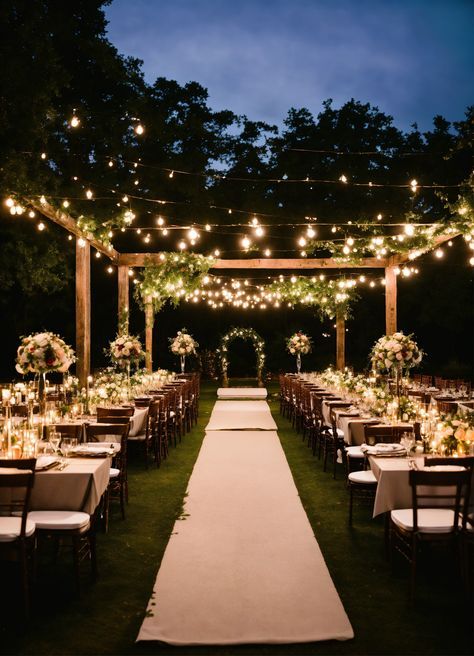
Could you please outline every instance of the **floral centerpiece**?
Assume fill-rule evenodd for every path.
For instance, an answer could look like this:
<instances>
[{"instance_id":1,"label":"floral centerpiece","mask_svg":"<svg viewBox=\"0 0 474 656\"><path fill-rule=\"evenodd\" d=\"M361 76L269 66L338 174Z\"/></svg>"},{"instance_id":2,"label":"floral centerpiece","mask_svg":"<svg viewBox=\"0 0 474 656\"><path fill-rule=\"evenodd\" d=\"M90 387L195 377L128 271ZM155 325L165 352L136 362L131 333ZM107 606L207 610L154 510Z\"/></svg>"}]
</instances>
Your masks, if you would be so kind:
<instances>
[{"instance_id":1,"label":"floral centerpiece","mask_svg":"<svg viewBox=\"0 0 474 656\"><path fill-rule=\"evenodd\" d=\"M454 415L444 415L437 424L432 445L436 449L441 449L447 456L457 452L460 455L469 455L471 447L474 443L474 416L458 413Z\"/></svg>"},{"instance_id":2,"label":"floral centerpiece","mask_svg":"<svg viewBox=\"0 0 474 656\"><path fill-rule=\"evenodd\" d=\"M199 345L184 327L174 338L170 338L170 349L173 354L180 356L181 366L181 373L184 373L185 365L185 356L197 353L196 349Z\"/></svg>"},{"instance_id":3,"label":"floral centerpiece","mask_svg":"<svg viewBox=\"0 0 474 656\"><path fill-rule=\"evenodd\" d=\"M50 332L42 332L23 337L20 345L17 350L16 369L19 373L24 374L32 373L39 375L38 386L38 397L41 414L45 411L45 373L56 371L65 374L76 359L73 349L59 336Z\"/></svg>"},{"instance_id":4,"label":"floral centerpiece","mask_svg":"<svg viewBox=\"0 0 474 656\"><path fill-rule=\"evenodd\" d=\"M311 338L299 331L298 331L288 339L287 344L287 349L292 355L296 355L297 369L299 374L301 370L301 355L304 355L310 353L312 347Z\"/></svg>"},{"instance_id":5,"label":"floral centerpiece","mask_svg":"<svg viewBox=\"0 0 474 656\"><path fill-rule=\"evenodd\" d=\"M128 399L128 389L129 381L126 373L117 371L112 367L108 367L100 370L94 378L94 387L90 394L91 405L98 405L105 402L112 403L117 403Z\"/></svg>"},{"instance_id":6,"label":"floral centerpiece","mask_svg":"<svg viewBox=\"0 0 474 656\"><path fill-rule=\"evenodd\" d=\"M65 343L63 339L54 333L48 332L33 334L23 338L17 352L16 369L19 373L24 374L30 373L39 374L55 371L66 373L71 365L75 362L75 357L73 349Z\"/></svg>"},{"instance_id":7,"label":"floral centerpiece","mask_svg":"<svg viewBox=\"0 0 474 656\"><path fill-rule=\"evenodd\" d=\"M120 334L110 343L108 352L113 362L122 368L128 367L132 364L138 363L144 356L143 348L140 341L137 337L126 334Z\"/></svg>"},{"instance_id":8,"label":"floral centerpiece","mask_svg":"<svg viewBox=\"0 0 474 656\"><path fill-rule=\"evenodd\" d=\"M396 332L391 335L383 335L374 345L371 352L371 359L375 369L381 371L385 371L409 369L418 365L422 361L423 353L412 338L412 334L406 335L402 332Z\"/></svg>"}]
</instances>

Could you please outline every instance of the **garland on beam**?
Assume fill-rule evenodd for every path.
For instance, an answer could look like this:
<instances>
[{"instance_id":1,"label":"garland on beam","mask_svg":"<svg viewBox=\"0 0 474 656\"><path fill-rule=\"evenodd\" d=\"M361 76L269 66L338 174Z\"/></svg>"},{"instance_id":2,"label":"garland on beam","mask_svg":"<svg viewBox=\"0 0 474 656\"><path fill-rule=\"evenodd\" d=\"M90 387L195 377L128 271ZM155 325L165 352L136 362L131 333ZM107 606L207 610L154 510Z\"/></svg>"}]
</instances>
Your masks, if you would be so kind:
<instances>
[{"instance_id":1,"label":"garland on beam","mask_svg":"<svg viewBox=\"0 0 474 656\"><path fill-rule=\"evenodd\" d=\"M294 276L289 279L276 281L265 288L270 300L276 300L280 302L287 302L293 305L301 305L307 307L316 307L322 319L333 318L341 312L345 318L351 317L350 304L360 298L355 290L356 280L324 280L302 276Z\"/></svg>"},{"instance_id":2,"label":"garland on beam","mask_svg":"<svg viewBox=\"0 0 474 656\"><path fill-rule=\"evenodd\" d=\"M144 269L135 289L135 297L141 307L145 305L147 299L151 298L154 312L158 313L168 300L175 306L186 297L202 287L206 282L207 275L214 262L214 258L192 253L160 253L162 264L158 265L146 260Z\"/></svg>"}]
</instances>

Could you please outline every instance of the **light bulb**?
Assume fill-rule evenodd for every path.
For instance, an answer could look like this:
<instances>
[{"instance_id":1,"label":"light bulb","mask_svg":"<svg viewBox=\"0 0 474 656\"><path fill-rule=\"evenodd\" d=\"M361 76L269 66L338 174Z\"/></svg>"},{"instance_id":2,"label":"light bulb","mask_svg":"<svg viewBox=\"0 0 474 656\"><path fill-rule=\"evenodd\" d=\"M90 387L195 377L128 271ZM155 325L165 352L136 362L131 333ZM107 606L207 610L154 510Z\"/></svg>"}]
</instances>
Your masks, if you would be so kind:
<instances>
[{"instance_id":1,"label":"light bulb","mask_svg":"<svg viewBox=\"0 0 474 656\"><path fill-rule=\"evenodd\" d=\"M70 125L73 129L74 128L78 127L80 123L80 119L75 115L73 115L70 120Z\"/></svg>"},{"instance_id":2,"label":"light bulb","mask_svg":"<svg viewBox=\"0 0 474 656\"><path fill-rule=\"evenodd\" d=\"M298 241L298 245L302 247L306 246L307 242L305 238L304 237L300 237Z\"/></svg>"},{"instance_id":3,"label":"light bulb","mask_svg":"<svg viewBox=\"0 0 474 656\"><path fill-rule=\"evenodd\" d=\"M214 250L214 255L215 257L219 257L220 255L220 251L217 249Z\"/></svg>"},{"instance_id":4,"label":"light bulb","mask_svg":"<svg viewBox=\"0 0 474 656\"><path fill-rule=\"evenodd\" d=\"M122 198L122 202L127 203L128 203L129 199L127 195L124 195Z\"/></svg>"},{"instance_id":5,"label":"light bulb","mask_svg":"<svg viewBox=\"0 0 474 656\"><path fill-rule=\"evenodd\" d=\"M95 252L95 257L98 259L102 258L101 257L101 253L98 251Z\"/></svg>"},{"instance_id":6,"label":"light bulb","mask_svg":"<svg viewBox=\"0 0 474 656\"><path fill-rule=\"evenodd\" d=\"M180 250L185 250L187 248L187 244L183 240L179 242L178 246Z\"/></svg>"},{"instance_id":7,"label":"light bulb","mask_svg":"<svg viewBox=\"0 0 474 656\"><path fill-rule=\"evenodd\" d=\"M43 231L45 228L45 224L42 222L40 222L37 227L39 231Z\"/></svg>"},{"instance_id":8,"label":"light bulb","mask_svg":"<svg viewBox=\"0 0 474 656\"><path fill-rule=\"evenodd\" d=\"M242 246L246 249L248 249L249 248L251 244L251 240L247 237L244 237L241 241Z\"/></svg>"},{"instance_id":9,"label":"light bulb","mask_svg":"<svg viewBox=\"0 0 474 656\"><path fill-rule=\"evenodd\" d=\"M270 257L271 256L271 252L269 248L265 249L264 254L266 257Z\"/></svg>"},{"instance_id":10,"label":"light bulb","mask_svg":"<svg viewBox=\"0 0 474 656\"><path fill-rule=\"evenodd\" d=\"M113 273L113 267L111 266L110 265L107 269L107 271L109 274Z\"/></svg>"},{"instance_id":11,"label":"light bulb","mask_svg":"<svg viewBox=\"0 0 474 656\"><path fill-rule=\"evenodd\" d=\"M255 234L258 238L259 237L263 236L265 232L263 228L261 226L257 226L255 230Z\"/></svg>"},{"instance_id":12,"label":"light bulb","mask_svg":"<svg viewBox=\"0 0 474 656\"><path fill-rule=\"evenodd\" d=\"M205 226L205 230L208 231L212 230L211 229L211 225L207 223Z\"/></svg>"},{"instance_id":13,"label":"light bulb","mask_svg":"<svg viewBox=\"0 0 474 656\"><path fill-rule=\"evenodd\" d=\"M413 236L415 232L415 230L414 226L410 224L406 224L404 227L404 231L407 236Z\"/></svg>"},{"instance_id":14,"label":"light bulb","mask_svg":"<svg viewBox=\"0 0 474 656\"><path fill-rule=\"evenodd\" d=\"M444 251L440 248L439 248L435 250L435 256L439 259L441 259L444 255Z\"/></svg>"},{"instance_id":15,"label":"light bulb","mask_svg":"<svg viewBox=\"0 0 474 656\"><path fill-rule=\"evenodd\" d=\"M199 238L199 234L197 230L194 228L190 228L192 229L188 230L188 236L190 240L196 240Z\"/></svg>"},{"instance_id":16,"label":"light bulb","mask_svg":"<svg viewBox=\"0 0 474 656\"><path fill-rule=\"evenodd\" d=\"M316 234L314 229L310 226L308 226L306 233L309 238L313 238L315 235Z\"/></svg>"},{"instance_id":17,"label":"light bulb","mask_svg":"<svg viewBox=\"0 0 474 656\"><path fill-rule=\"evenodd\" d=\"M347 183L348 179L347 178L343 173L339 178L340 181L344 183Z\"/></svg>"},{"instance_id":18,"label":"light bulb","mask_svg":"<svg viewBox=\"0 0 474 656\"><path fill-rule=\"evenodd\" d=\"M70 204L68 200L64 200L63 202L63 206L64 208L68 208Z\"/></svg>"},{"instance_id":19,"label":"light bulb","mask_svg":"<svg viewBox=\"0 0 474 656\"><path fill-rule=\"evenodd\" d=\"M14 206L14 200L11 198L7 198L5 201L5 205L10 208Z\"/></svg>"},{"instance_id":20,"label":"light bulb","mask_svg":"<svg viewBox=\"0 0 474 656\"><path fill-rule=\"evenodd\" d=\"M86 191L86 195L87 199L92 199L93 195L93 192L89 189L87 190Z\"/></svg>"},{"instance_id":21,"label":"light bulb","mask_svg":"<svg viewBox=\"0 0 474 656\"><path fill-rule=\"evenodd\" d=\"M86 244L86 240L84 238L80 237L77 242L78 246L82 248L84 248Z\"/></svg>"},{"instance_id":22,"label":"light bulb","mask_svg":"<svg viewBox=\"0 0 474 656\"><path fill-rule=\"evenodd\" d=\"M144 131L145 131L144 126L140 123L136 125L134 129L136 134L139 135L143 135Z\"/></svg>"}]
</instances>

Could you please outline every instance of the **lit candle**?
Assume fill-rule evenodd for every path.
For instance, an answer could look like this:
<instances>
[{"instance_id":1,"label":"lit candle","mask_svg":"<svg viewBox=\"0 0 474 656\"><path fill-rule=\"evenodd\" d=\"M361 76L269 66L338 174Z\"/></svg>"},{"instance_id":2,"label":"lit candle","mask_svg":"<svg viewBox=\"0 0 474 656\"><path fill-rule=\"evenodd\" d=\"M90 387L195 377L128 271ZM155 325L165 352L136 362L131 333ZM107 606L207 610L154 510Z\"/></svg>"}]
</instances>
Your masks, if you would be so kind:
<instances>
[{"instance_id":1,"label":"lit candle","mask_svg":"<svg viewBox=\"0 0 474 656\"><path fill-rule=\"evenodd\" d=\"M7 405L11 398L12 394L10 389L6 388L5 388L3 389L2 390L2 401L4 405Z\"/></svg>"}]
</instances>

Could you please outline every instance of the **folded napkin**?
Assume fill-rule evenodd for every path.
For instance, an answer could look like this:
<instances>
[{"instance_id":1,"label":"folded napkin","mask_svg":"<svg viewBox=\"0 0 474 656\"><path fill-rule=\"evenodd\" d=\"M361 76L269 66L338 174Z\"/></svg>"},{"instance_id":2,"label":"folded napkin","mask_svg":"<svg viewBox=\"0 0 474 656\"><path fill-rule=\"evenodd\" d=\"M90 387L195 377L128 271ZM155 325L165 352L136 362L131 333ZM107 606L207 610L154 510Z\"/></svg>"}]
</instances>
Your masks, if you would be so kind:
<instances>
[{"instance_id":1,"label":"folded napkin","mask_svg":"<svg viewBox=\"0 0 474 656\"><path fill-rule=\"evenodd\" d=\"M397 456L406 454L406 448L398 443L378 443L372 446L364 444L360 447L363 452L372 455Z\"/></svg>"},{"instance_id":2,"label":"folded napkin","mask_svg":"<svg viewBox=\"0 0 474 656\"><path fill-rule=\"evenodd\" d=\"M56 456L41 456L37 458L36 467L36 471L46 470L54 466L59 462Z\"/></svg>"},{"instance_id":3,"label":"folded napkin","mask_svg":"<svg viewBox=\"0 0 474 656\"><path fill-rule=\"evenodd\" d=\"M456 472L465 470L466 468L460 465L434 465L436 466L431 466L423 467L424 471L445 472Z\"/></svg>"},{"instance_id":4,"label":"folded napkin","mask_svg":"<svg viewBox=\"0 0 474 656\"><path fill-rule=\"evenodd\" d=\"M71 451L71 455L79 457L106 457L114 453L114 450L101 445L93 446L85 445L77 447Z\"/></svg>"}]
</instances>

